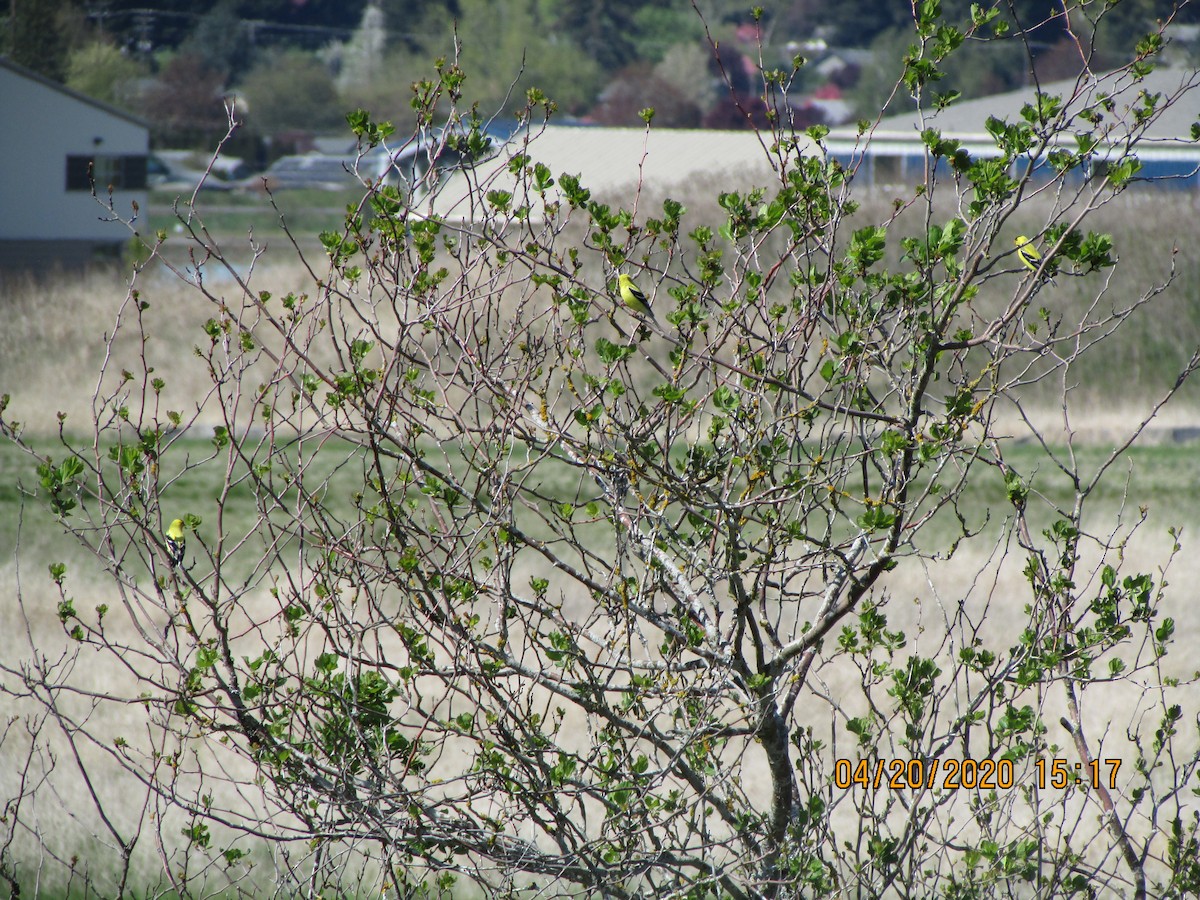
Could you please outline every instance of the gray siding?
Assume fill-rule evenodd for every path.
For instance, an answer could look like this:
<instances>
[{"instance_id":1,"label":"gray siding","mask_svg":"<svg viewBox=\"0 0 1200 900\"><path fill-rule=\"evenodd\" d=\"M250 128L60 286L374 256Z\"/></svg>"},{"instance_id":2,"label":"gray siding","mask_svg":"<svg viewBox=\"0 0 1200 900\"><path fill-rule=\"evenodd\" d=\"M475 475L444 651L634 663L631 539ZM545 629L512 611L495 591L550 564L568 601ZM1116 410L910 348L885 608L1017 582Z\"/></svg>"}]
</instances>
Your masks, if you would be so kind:
<instances>
[{"instance_id":1,"label":"gray siding","mask_svg":"<svg viewBox=\"0 0 1200 900\"><path fill-rule=\"evenodd\" d=\"M148 127L132 117L70 91L0 59L0 203L0 241L81 241L89 243L124 243L131 234L121 223L105 222L105 209L85 190L67 191L67 159L71 156L146 156L149 146ZM117 211L128 217L133 200L145 206L146 190L115 190L112 198ZM107 185L100 184L97 191L106 199ZM13 247L5 255L12 256Z\"/></svg>"}]
</instances>

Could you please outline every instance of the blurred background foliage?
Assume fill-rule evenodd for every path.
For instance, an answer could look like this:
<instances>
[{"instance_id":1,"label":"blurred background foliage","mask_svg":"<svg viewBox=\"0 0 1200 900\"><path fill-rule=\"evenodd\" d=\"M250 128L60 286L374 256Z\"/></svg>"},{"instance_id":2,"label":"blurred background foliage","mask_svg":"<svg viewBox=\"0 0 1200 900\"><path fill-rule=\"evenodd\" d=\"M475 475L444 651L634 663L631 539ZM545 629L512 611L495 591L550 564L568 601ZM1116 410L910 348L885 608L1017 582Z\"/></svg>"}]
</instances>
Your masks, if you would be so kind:
<instances>
[{"instance_id":1,"label":"blurred background foliage","mask_svg":"<svg viewBox=\"0 0 1200 900\"><path fill-rule=\"evenodd\" d=\"M803 122L833 125L879 114L889 99L911 31L911 4L885 0L840 4L819 0L764 2L757 18L744 0L698 0L703 23L685 0L287 0L12 0L0 23L0 54L74 89L135 112L151 122L154 145L211 150L228 125L223 103L234 101L245 115L239 150L253 163L303 148L304 138L340 130L347 110L362 107L404 129L412 122L412 83L432 70L436 58L458 56L469 76L465 96L486 114L510 114L522 105L526 88L539 86L557 103L561 120L590 124L640 126L639 110L654 106L658 127L747 127L737 108L754 109L763 69L791 70L798 57L805 59L789 85L789 103L803 112ZM1002 0L1003 35L979 35L977 52L962 55L938 89L973 97L1020 87L1030 82L1029 54L1042 81L1070 77L1085 64L1097 71L1122 62L1139 36L1172 14L1184 25L1200 21L1195 7L1175 14L1173 0L1126 0L1098 16L1045 0ZM970 21L971 0L943 0L945 15L964 24ZM1195 62L1195 42L1181 39L1175 57Z\"/></svg>"}]
</instances>

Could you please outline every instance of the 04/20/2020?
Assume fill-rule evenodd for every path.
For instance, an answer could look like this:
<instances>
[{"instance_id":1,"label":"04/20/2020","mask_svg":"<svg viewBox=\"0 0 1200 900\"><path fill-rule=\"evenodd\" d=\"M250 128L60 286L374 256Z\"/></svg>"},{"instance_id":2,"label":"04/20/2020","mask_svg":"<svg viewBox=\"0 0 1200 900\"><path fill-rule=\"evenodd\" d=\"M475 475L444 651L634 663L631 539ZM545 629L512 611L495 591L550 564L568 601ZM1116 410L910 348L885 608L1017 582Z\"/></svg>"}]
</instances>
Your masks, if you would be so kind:
<instances>
[{"instance_id":1,"label":"04/20/2020","mask_svg":"<svg viewBox=\"0 0 1200 900\"><path fill-rule=\"evenodd\" d=\"M966 789L971 790L1009 789L1015 786L1015 766L1009 759L955 759L935 760L859 760L839 759L835 761L834 782L838 789L887 787L894 790L932 789L939 786L944 790ZM1033 776L1038 788L1064 789L1073 784L1098 788L1105 780L1109 788L1115 787L1116 775L1121 763L1121 759L1092 760L1086 763L1070 763L1063 759L1038 758L1034 762ZM1105 766L1109 777L1103 779Z\"/></svg>"}]
</instances>

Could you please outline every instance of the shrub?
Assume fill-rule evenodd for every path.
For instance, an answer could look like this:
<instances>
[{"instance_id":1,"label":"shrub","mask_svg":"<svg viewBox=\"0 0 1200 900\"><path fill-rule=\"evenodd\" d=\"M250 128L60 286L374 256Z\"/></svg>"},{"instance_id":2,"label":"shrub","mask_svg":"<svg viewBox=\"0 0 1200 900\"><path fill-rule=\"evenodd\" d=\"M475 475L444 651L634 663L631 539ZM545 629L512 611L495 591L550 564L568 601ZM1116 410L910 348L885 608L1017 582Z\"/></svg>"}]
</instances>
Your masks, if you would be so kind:
<instances>
[{"instance_id":1,"label":"shrub","mask_svg":"<svg viewBox=\"0 0 1200 900\"><path fill-rule=\"evenodd\" d=\"M1125 554L1145 517L1096 500L1153 411L1096 465L1052 443L1021 405L1023 383L1057 381L1069 412L1073 369L1159 293L1152 283L1113 311L1098 301L1070 319L1053 302L1058 283L1112 270L1120 253L1088 220L1131 182L1141 133L1167 107L1111 105L1083 83L1074 97L1035 96L1017 120L991 123L996 158L973 158L932 129L921 140L948 165L872 222L857 222L854 172L823 152L824 129L792 134L776 109L762 143L776 167L773 182L720 194L720 219L699 222L669 197L654 209L602 202L580 177L539 163L537 136L550 105L533 90L516 143L490 148L473 113L458 110L463 74L452 61L415 89L425 127L443 101L456 111L442 139L462 171L400 187L371 182L339 228L326 231L306 288L276 294L209 240L198 218L181 219L225 280L180 272L210 316L193 343L212 387L185 410L160 403L177 364L104 372L91 433L37 464L41 496L106 568L109 602L89 609L62 566L52 567L58 618L73 647L61 663L5 664L7 691L32 698L73 743L96 741L160 814L109 827L123 849L157 829L172 887L182 895L240 879L265 842L280 891L418 894L461 890L706 897L1184 893L1197 889L1196 820L1184 793L1196 776L1195 709L1177 679L1164 573L1179 545L1160 546L1157 570ZM902 87L924 101L943 57L966 38L989 36L986 12L961 29L921 3ZM1032 193L1055 196L1030 234L1042 257L1032 272L1017 261L1010 224ZM155 285L135 279L120 325L151 346ZM1129 138L1103 172L1079 179L1123 109ZM616 300L616 273L633 274L656 314L635 314ZM393 140L390 127L359 111L350 118L364 151ZM119 664L120 677L97 692L76 667L95 658ZM185 524L183 563L170 566L163 529L175 517ZM1159 43L1151 37L1117 77L1136 85ZM124 705L130 724L110 730L90 718L90 706ZM1058 173L1047 186L1025 161L1050 157ZM438 213L464 191L471 218ZM219 422L204 445L185 429L204 420ZM45 760L49 740L34 728L30 759ZM1193 356L1161 401L1197 367ZM16 792L16 822L31 794Z\"/></svg>"}]
</instances>

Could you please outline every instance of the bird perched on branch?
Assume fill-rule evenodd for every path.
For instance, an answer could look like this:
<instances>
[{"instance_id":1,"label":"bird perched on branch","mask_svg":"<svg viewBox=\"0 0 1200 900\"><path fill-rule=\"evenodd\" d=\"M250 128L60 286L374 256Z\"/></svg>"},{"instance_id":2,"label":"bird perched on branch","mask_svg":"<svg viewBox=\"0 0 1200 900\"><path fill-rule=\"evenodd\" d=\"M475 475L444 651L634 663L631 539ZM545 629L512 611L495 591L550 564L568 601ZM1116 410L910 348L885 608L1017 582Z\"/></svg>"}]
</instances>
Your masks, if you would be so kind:
<instances>
[{"instance_id":1,"label":"bird perched on branch","mask_svg":"<svg viewBox=\"0 0 1200 900\"><path fill-rule=\"evenodd\" d=\"M176 518L170 524L166 532L165 539L170 564L173 568L181 565L185 554L186 544L183 519Z\"/></svg>"},{"instance_id":2,"label":"bird perched on branch","mask_svg":"<svg viewBox=\"0 0 1200 900\"><path fill-rule=\"evenodd\" d=\"M629 275L623 273L618 276L619 291L624 304L637 313L650 319L656 319L645 295L634 283Z\"/></svg>"},{"instance_id":3,"label":"bird perched on branch","mask_svg":"<svg viewBox=\"0 0 1200 900\"><path fill-rule=\"evenodd\" d=\"M1038 271L1042 256L1028 236L1022 235L1018 235L1014 241L1017 251L1018 257L1026 268L1034 272Z\"/></svg>"},{"instance_id":4,"label":"bird perched on branch","mask_svg":"<svg viewBox=\"0 0 1200 900\"><path fill-rule=\"evenodd\" d=\"M1054 277L1058 272L1058 265L1056 259L1052 256L1043 263L1043 256L1038 250L1033 241L1025 235L1018 235L1014 240L1018 256L1024 266L1033 273L1041 272L1040 283L1049 282L1056 285Z\"/></svg>"}]
</instances>

